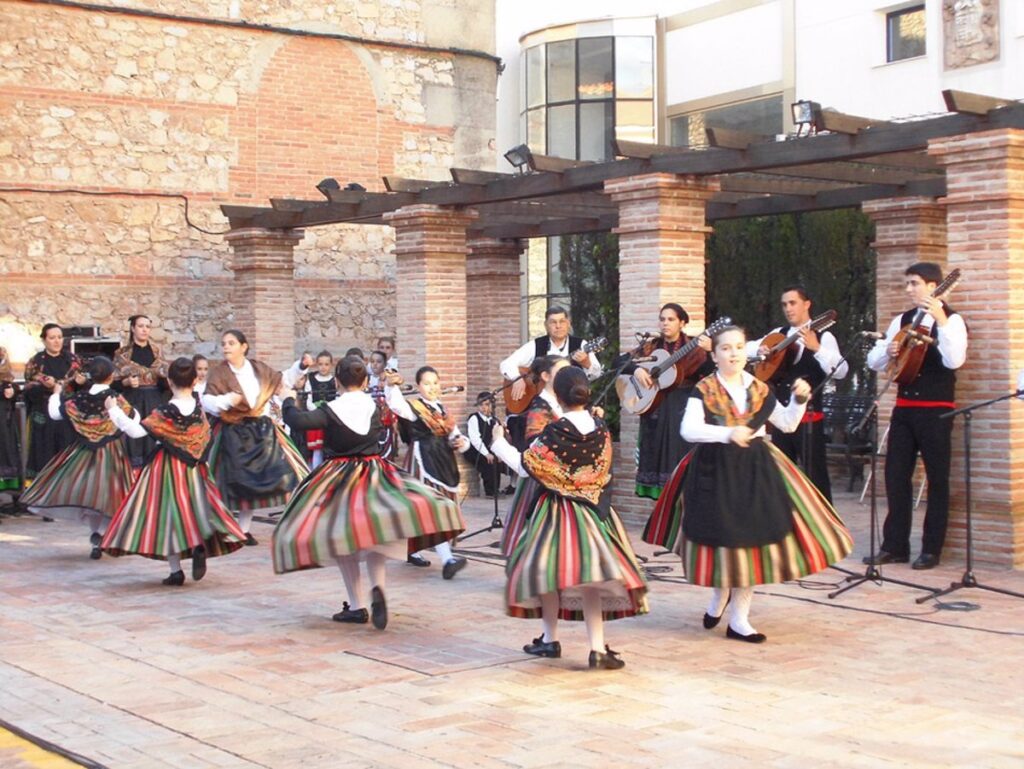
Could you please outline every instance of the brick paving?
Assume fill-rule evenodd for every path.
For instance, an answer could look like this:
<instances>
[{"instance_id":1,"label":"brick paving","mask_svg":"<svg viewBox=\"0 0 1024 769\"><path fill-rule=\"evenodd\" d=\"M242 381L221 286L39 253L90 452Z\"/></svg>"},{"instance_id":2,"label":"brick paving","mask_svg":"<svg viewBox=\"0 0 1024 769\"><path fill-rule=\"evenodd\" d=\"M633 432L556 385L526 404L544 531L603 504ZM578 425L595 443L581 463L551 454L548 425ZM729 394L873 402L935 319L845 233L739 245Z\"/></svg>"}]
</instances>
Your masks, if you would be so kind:
<instances>
[{"instance_id":1,"label":"brick paving","mask_svg":"<svg viewBox=\"0 0 1024 769\"><path fill-rule=\"evenodd\" d=\"M270 525L253 526L261 545L210 562L206 580L177 589L160 586L166 564L137 558L89 560L85 526L22 517L2 521L0 540L3 568L0 601L0 718L109 767L251 767L294 768L403 767L634 767L1019 767L1024 765L1024 707L1019 666L1024 650L1024 601L970 589L945 600L974 603L976 611L953 611L913 602L922 593L894 585L865 585L833 601L825 593L845 576L833 569L802 583L758 589L751 621L770 638L762 647L726 641L723 626L709 633L699 625L708 593L680 582L678 562L670 556L655 557L650 615L607 624L608 641L628 662L622 672L589 671L583 623L562 624L563 659L543 660L523 656L519 647L539 632L539 623L506 618L502 610L503 571L488 545L497 535L485 533L464 543L474 561L452 581L442 581L436 555L431 569L388 564L390 623L387 631L330 622L345 596L339 573L331 568L274 577L269 555ZM962 563L949 563L929 573L887 566L886 575L941 587L961 575ZM847 495L839 508L858 536L857 557L866 550L866 508ZM983 581L1024 592L1024 573L978 571ZM486 501L472 500L465 507L471 527L485 526L491 515ZM632 531L640 553L652 554ZM861 572L852 556L844 565Z\"/></svg>"}]
</instances>

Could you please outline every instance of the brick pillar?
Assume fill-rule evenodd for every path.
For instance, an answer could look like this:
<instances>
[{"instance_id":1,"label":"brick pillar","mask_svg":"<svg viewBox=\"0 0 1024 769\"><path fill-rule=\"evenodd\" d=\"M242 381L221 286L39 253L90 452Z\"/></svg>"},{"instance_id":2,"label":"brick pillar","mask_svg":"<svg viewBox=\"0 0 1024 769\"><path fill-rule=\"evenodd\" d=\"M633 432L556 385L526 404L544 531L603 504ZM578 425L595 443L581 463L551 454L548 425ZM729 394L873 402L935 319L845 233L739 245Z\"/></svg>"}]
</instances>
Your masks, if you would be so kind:
<instances>
[{"instance_id":1,"label":"brick pillar","mask_svg":"<svg viewBox=\"0 0 1024 769\"><path fill-rule=\"evenodd\" d=\"M635 331L657 330L658 309L666 302L677 302L685 308L691 318L691 328L704 328L705 286L705 239L711 229L705 222L706 201L718 188L717 180L658 173L606 181L604 190L619 206L619 225L615 232L619 235L620 305L619 321L621 350L635 347ZM645 520L652 508L651 501L634 496L635 452L640 418L623 413L619 444L616 456L613 503L618 511L633 521Z\"/></svg>"},{"instance_id":2,"label":"brick pillar","mask_svg":"<svg viewBox=\"0 0 1024 769\"><path fill-rule=\"evenodd\" d=\"M1024 367L1024 142L1024 130L1002 129L930 141L928 152L946 167L947 189L946 205L950 268L961 267L965 275L950 303L966 317L970 336L967 364L958 372L957 399L962 405L981 401L1014 391L1018 372ZM972 488L975 558L978 563L1024 569L1024 404L1013 399L974 413L972 432ZM954 432L953 495L947 550L962 551L964 540L964 468L961 429Z\"/></svg>"},{"instance_id":3,"label":"brick pillar","mask_svg":"<svg viewBox=\"0 0 1024 769\"><path fill-rule=\"evenodd\" d=\"M483 238L469 241L467 264L467 321L474 334L468 341L467 360L468 395L472 399L480 390L492 390L503 382L498 369L500 362L520 345L520 256L526 247L526 241Z\"/></svg>"},{"instance_id":4,"label":"brick pillar","mask_svg":"<svg viewBox=\"0 0 1024 769\"><path fill-rule=\"evenodd\" d=\"M232 250L231 266L235 276L231 299L235 326L246 334L250 344L252 357L278 368L285 368L293 362L295 354L295 325L294 248L303 238L303 230L270 230L258 228L248 228L230 231L225 237Z\"/></svg>"},{"instance_id":5,"label":"brick pillar","mask_svg":"<svg viewBox=\"0 0 1024 769\"><path fill-rule=\"evenodd\" d=\"M875 223L875 238L872 245L876 253L876 307L877 329L884 332L893 318L910 307L905 290L905 269L915 262L926 261L946 265L946 211L943 203L931 197L908 197L870 201L862 204L862 209ZM880 401L878 431L880 439L885 433L895 400L897 385L893 383ZM877 488L880 514L884 516L886 508L883 466L881 461ZM923 468L919 467L914 486L915 494L923 475Z\"/></svg>"},{"instance_id":6,"label":"brick pillar","mask_svg":"<svg viewBox=\"0 0 1024 769\"><path fill-rule=\"evenodd\" d=\"M412 384L415 372L422 365L430 365L437 369L443 387L467 384L467 258L466 227L476 219L475 211L458 211L431 205L412 205L385 215L385 219L395 230L398 355L402 374ZM449 395L444 399L445 405L453 410L460 422L464 422L469 393Z\"/></svg>"}]
</instances>

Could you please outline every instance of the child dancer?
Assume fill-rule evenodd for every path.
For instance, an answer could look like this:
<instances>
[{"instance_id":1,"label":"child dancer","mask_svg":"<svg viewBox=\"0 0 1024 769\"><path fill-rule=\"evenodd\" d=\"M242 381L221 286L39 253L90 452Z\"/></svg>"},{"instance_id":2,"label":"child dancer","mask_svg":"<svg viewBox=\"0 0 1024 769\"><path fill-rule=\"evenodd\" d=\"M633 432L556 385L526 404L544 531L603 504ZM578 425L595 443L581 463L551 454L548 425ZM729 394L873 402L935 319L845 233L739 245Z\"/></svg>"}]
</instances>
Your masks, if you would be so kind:
<instances>
[{"instance_id":1,"label":"child dancer","mask_svg":"<svg viewBox=\"0 0 1024 769\"><path fill-rule=\"evenodd\" d=\"M338 622L363 624L371 620L376 629L384 629L388 620L385 592L385 557L405 559L410 545L419 548L446 541L466 529L458 505L381 458L378 440L382 413L373 398L363 391L367 383L367 369L360 357L348 356L338 362L335 374L343 390L342 395L310 412L300 411L286 390L283 417L292 429L323 429L326 459L296 490L273 534L274 571L282 573L337 563L346 585L349 599L332 619ZM371 583L370 608L367 612L359 561L365 559ZM392 402L405 401L398 389L388 386L388 397Z\"/></svg>"},{"instance_id":2,"label":"child dancer","mask_svg":"<svg viewBox=\"0 0 1024 769\"><path fill-rule=\"evenodd\" d=\"M406 423L410 442L404 469L457 504L460 478L455 451L464 452L469 449L469 441L460 432L453 418L439 401L441 389L437 370L429 366L423 366L415 373L419 397L411 401L395 398L389 399L392 410ZM443 559L442 577L448 581L466 565L466 558L452 554L451 544L446 541L436 545L435 550ZM429 561L411 548L407 561L419 566L429 566Z\"/></svg>"},{"instance_id":3,"label":"child dancer","mask_svg":"<svg viewBox=\"0 0 1024 769\"><path fill-rule=\"evenodd\" d=\"M246 536L225 506L207 468L206 458L211 438L211 430L194 390L197 376L194 361L181 356L169 365L167 376L173 396L168 403L157 406L140 424L113 410L111 414L118 426L132 438L149 436L158 441L156 451L142 469L138 479L112 521L101 543L102 550L112 556L135 554L152 559L168 561L170 572L163 585L179 586L184 584L185 576L181 568L182 559L192 559L192 579L198 581L206 574L206 559L230 553L244 545Z\"/></svg>"},{"instance_id":4,"label":"child dancer","mask_svg":"<svg viewBox=\"0 0 1024 769\"><path fill-rule=\"evenodd\" d=\"M307 409L313 411L322 404L330 402L338 396L338 387L335 379L333 357L329 351L323 350L316 357L316 371L309 374L306 379L305 390L307 394ZM307 430L305 436L308 449L313 453L310 464L311 470L316 468L323 462L323 431L318 429Z\"/></svg>"},{"instance_id":5,"label":"child dancer","mask_svg":"<svg viewBox=\"0 0 1024 769\"><path fill-rule=\"evenodd\" d=\"M109 358L97 355L87 364L86 376L91 385L62 402L60 382L55 384L48 403L48 414L51 420L67 420L75 432L77 440L51 459L40 472L32 486L21 496L21 502L33 513L61 518L84 520L90 527L91 559L99 559L102 555L100 546L104 521L114 515L129 492L133 479L133 472L122 432L114 421L113 412L119 410L137 423L139 416L125 399L110 390L115 368Z\"/></svg>"},{"instance_id":6,"label":"child dancer","mask_svg":"<svg viewBox=\"0 0 1024 769\"><path fill-rule=\"evenodd\" d=\"M789 406L780 406L770 388L746 372L745 331L732 325L714 335L712 355L718 371L697 383L685 408L681 429L683 439L698 445L682 460L665 488L644 531L643 540L681 553L688 582L712 588L711 600L702 622L707 630L715 627L730 604L727 638L753 643L763 643L767 638L750 624L749 611L755 585L788 581L816 573L846 556L853 546L850 534L826 498L779 449L763 439L768 421L784 432L792 432L799 425L811 389L806 380L795 380Z\"/></svg>"},{"instance_id":7,"label":"child dancer","mask_svg":"<svg viewBox=\"0 0 1024 769\"><path fill-rule=\"evenodd\" d=\"M604 620L646 613L646 585L624 527L610 504L612 452L611 437L604 422L594 418L586 409L591 393L584 370L568 366L556 374L553 387L565 416L547 426L522 455L505 441L503 428L495 427L494 453L522 476L530 475L538 483L538 491L533 497L528 521L506 565L507 584L506 597L507 614L518 617L542 617L545 634L523 647L525 653L546 657L561 657L561 647L557 634L557 618L585 620L590 643L589 668L622 669L624 661L604 643Z\"/></svg>"}]
</instances>

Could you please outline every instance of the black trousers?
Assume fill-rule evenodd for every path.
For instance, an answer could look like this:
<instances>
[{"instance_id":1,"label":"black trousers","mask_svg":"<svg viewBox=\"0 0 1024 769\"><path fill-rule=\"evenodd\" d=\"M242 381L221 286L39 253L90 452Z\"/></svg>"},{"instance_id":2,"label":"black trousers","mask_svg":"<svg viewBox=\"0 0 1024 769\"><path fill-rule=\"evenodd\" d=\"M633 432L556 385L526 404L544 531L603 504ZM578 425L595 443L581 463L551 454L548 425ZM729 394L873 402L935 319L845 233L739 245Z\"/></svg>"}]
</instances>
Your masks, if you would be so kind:
<instances>
[{"instance_id":1,"label":"black trousers","mask_svg":"<svg viewBox=\"0 0 1024 769\"><path fill-rule=\"evenodd\" d=\"M803 468L811 481L828 501L832 502L831 486L827 466L824 430L824 420L809 423L803 421L794 433L785 433L770 427L772 442L788 457ZM805 436L809 429L809 463L803 461L804 457Z\"/></svg>"},{"instance_id":2,"label":"black trousers","mask_svg":"<svg viewBox=\"0 0 1024 769\"><path fill-rule=\"evenodd\" d=\"M481 480L485 495L491 497L495 496L500 489L503 475L510 472L505 464L496 459L493 464L489 463L482 456L478 456L476 462L476 468L480 474Z\"/></svg>"},{"instance_id":3,"label":"black trousers","mask_svg":"<svg viewBox=\"0 0 1024 769\"><path fill-rule=\"evenodd\" d=\"M923 527L922 552L939 556L943 547L948 522L949 490L952 420L938 418L941 414L949 412L950 408L898 407L892 411L886 455L885 477L889 509L883 528L882 549L899 557L909 556L913 498L913 475L919 453L924 462L928 486L927 505Z\"/></svg>"}]
</instances>

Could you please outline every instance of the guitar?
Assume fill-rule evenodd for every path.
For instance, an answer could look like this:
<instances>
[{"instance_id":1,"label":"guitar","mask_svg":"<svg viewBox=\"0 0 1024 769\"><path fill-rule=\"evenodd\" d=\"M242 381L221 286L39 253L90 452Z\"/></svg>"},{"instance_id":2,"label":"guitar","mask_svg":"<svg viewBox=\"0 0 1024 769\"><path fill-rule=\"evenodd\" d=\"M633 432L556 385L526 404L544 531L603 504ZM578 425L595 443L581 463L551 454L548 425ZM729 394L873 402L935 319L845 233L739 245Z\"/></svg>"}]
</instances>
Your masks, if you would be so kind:
<instances>
[{"instance_id":1,"label":"guitar","mask_svg":"<svg viewBox=\"0 0 1024 769\"><path fill-rule=\"evenodd\" d=\"M729 316L718 319L674 353L669 353L662 349L656 349L650 352L655 361L637 364L649 372L653 384L645 389L633 375L621 375L617 377L616 388L622 409L633 414L643 414L660 404L663 397L663 391L676 385L681 372L677 369L676 364L698 348L701 337L712 338L719 330L733 324Z\"/></svg>"},{"instance_id":2,"label":"guitar","mask_svg":"<svg viewBox=\"0 0 1024 769\"><path fill-rule=\"evenodd\" d=\"M927 329L920 326L926 312L924 309L918 308L910 323L904 326L897 332L892 341L900 342L898 355L890 360L886 370L887 377L902 385L907 385L913 382L920 372L928 346L933 340L927 333ZM931 293L931 298L939 298L953 289L961 281L961 270L956 267Z\"/></svg>"},{"instance_id":3,"label":"guitar","mask_svg":"<svg viewBox=\"0 0 1024 769\"><path fill-rule=\"evenodd\" d=\"M525 411L533 399L540 391L541 387L529 377L530 367L519 367L520 378L525 384L526 388L522 397L517 399L512 397L511 384L516 380L512 380L506 383L503 389L507 414L519 414ZM582 345L581 350L588 354L601 352L607 347L608 341L606 337L599 337Z\"/></svg>"},{"instance_id":4,"label":"guitar","mask_svg":"<svg viewBox=\"0 0 1024 769\"><path fill-rule=\"evenodd\" d=\"M768 334L762 341L762 346L770 348L763 359L756 358L753 372L755 377L763 382L769 382L783 367L791 362L789 354L794 343L802 338L800 332L805 330L818 331L826 330L836 323L839 314L834 310L830 310L806 322L787 335L779 332Z\"/></svg>"}]
</instances>

